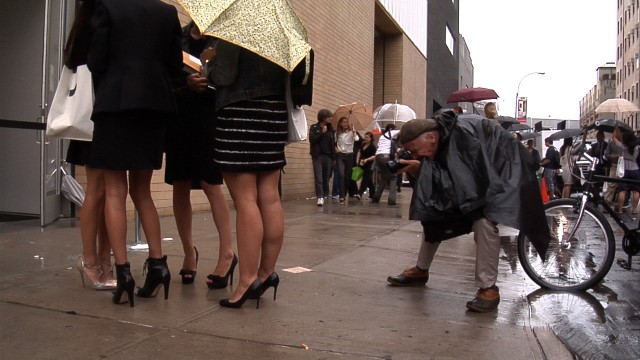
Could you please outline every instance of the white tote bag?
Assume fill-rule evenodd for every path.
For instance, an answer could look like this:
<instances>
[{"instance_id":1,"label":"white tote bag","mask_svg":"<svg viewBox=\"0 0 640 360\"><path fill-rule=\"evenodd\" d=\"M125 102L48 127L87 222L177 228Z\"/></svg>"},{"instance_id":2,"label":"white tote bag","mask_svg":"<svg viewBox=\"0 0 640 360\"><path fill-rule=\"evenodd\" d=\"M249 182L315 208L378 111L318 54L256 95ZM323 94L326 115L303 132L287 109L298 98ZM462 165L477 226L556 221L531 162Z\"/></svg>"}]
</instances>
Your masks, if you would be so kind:
<instances>
[{"instance_id":1,"label":"white tote bag","mask_svg":"<svg viewBox=\"0 0 640 360\"><path fill-rule=\"evenodd\" d=\"M288 135L287 144L303 141L307 140L307 132L308 132L306 116L303 108L298 106L294 106L291 95L291 89L289 77L287 75L286 90L285 94L288 114Z\"/></svg>"},{"instance_id":2,"label":"white tote bag","mask_svg":"<svg viewBox=\"0 0 640 360\"><path fill-rule=\"evenodd\" d=\"M49 112L47 119L47 124L46 135L50 137L57 138L91 141L93 133L93 122L91 118L94 97L92 81L90 72L86 65L81 65L74 71L64 66Z\"/></svg>"}]
</instances>

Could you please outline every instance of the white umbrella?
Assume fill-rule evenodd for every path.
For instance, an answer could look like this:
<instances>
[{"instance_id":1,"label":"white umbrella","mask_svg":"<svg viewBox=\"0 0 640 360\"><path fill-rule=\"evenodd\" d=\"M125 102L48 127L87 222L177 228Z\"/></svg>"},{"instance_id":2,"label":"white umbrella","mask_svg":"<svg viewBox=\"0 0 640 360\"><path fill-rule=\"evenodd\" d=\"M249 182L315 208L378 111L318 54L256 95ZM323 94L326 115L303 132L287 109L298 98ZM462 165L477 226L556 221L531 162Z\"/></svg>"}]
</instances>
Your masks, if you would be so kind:
<instances>
[{"instance_id":1,"label":"white umbrella","mask_svg":"<svg viewBox=\"0 0 640 360\"><path fill-rule=\"evenodd\" d=\"M611 113L632 112L636 112L640 111L639 107L633 103L625 99L619 98L612 99L608 99L595 108L595 113Z\"/></svg>"},{"instance_id":2,"label":"white umbrella","mask_svg":"<svg viewBox=\"0 0 640 360\"><path fill-rule=\"evenodd\" d=\"M371 131L375 133L379 133L379 130L386 127L389 123L395 124L399 129L403 123L416 118L416 112L408 106L403 104L393 103L387 103L375 109L373 113L373 122L367 127L367 131Z\"/></svg>"}]
</instances>

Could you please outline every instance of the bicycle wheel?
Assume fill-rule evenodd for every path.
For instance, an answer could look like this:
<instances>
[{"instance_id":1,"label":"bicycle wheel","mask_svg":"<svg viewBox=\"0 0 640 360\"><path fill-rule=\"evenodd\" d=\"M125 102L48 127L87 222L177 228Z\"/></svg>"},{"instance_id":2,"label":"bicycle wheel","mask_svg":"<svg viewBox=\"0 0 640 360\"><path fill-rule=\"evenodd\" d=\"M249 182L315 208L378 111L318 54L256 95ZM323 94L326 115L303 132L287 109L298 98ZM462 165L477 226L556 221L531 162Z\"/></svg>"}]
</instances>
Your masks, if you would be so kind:
<instances>
[{"instance_id":1,"label":"bicycle wheel","mask_svg":"<svg viewBox=\"0 0 640 360\"><path fill-rule=\"evenodd\" d=\"M542 262L537 252L524 234L520 233L518 237L518 256L525 273L536 283L542 287L554 290L577 291L585 290L592 287L601 281L611 268L615 253L615 238L611 227L604 215L588 203L583 218L573 238L568 240L566 238L575 226L579 215L575 210L578 203L577 199L558 199L545 204L545 212L551 235L551 240L546 255L546 261Z\"/></svg>"}]
</instances>

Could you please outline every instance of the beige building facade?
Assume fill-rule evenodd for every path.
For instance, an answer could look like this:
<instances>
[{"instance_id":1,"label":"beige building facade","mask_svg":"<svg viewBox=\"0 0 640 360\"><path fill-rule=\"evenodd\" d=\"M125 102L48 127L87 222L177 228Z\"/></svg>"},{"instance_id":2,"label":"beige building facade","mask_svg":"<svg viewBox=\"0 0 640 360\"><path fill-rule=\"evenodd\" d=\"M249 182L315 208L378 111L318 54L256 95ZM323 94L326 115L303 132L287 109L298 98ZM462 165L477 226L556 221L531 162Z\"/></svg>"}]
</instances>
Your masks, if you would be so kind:
<instances>
[{"instance_id":1,"label":"beige building facade","mask_svg":"<svg viewBox=\"0 0 640 360\"><path fill-rule=\"evenodd\" d=\"M583 98L580 102L580 126L585 127L593 124L599 118L594 109L603 102L608 99L614 98L616 94L616 68L615 63L611 62L597 68L596 72L597 76L596 84Z\"/></svg>"},{"instance_id":2,"label":"beige building facade","mask_svg":"<svg viewBox=\"0 0 640 360\"><path fill-rule=\"evenodd\" d=\"M617 80L616 87L616 97L626 99L640 106L640 0L618 0L617 54L616 63ZM640 130L640 113L622 113L622 120L629 124L636 131Z\"/></svg>"}]
</instances>

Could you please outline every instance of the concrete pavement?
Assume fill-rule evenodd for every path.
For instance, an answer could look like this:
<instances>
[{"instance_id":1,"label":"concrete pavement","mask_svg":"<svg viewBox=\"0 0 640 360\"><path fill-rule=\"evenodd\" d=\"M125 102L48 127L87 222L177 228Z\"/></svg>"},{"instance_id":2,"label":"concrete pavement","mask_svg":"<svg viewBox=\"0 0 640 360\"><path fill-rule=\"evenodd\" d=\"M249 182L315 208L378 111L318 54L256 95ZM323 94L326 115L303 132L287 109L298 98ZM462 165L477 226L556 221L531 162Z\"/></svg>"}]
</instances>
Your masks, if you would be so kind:
<instances>
[{"instance_id":1,"label":"concrete pavement","mask_svg":"<svg viewBox=\"0 0 640 360\"><path fill-rule=\"evenodd\" d=\"M194 239L201 255L195 285L182 285L178 274L182 261L182 252L173 217L161 218L163 236L171 239L162 242L173 275L169 298L136 299L134 308L112 304L110 292L84 289L74 264L81 251L78 223L72 219L61 220L42 230L35 220L0 223L0 352L5 359L206 359L529 359L573 359L572 355L545 325L532 322L526 296L533 289L530 281L512 269L514 259L506 252L501 256L499 284L502 298L498 313L480 314L466 312L465 304L476 292L473 273L475 250L471 236L449 240L442 245L431 269L431 278L426 288L399 288L386 285L386 277L415 264L421 233L420 225L407 219L411 190L404 187L396 206L387 206L385 193L380 204L350 199L348 205L339 205L337 200L327 200L325 207L317 207L315 199L285 201L285 242L278 264L281 281L276 301L271 288L262 298L259 310L251 300L241 310L220 308L218 300L229 296L231 290L207 290L204 280L215 264L218 240L210 213L194 213ZM131 251L129 258L137 284L143 284L142 267L147 254L143 251ZM504 247L515 246L509 229L502 229ZM312 271L295 273L284 270L301 267ZM133 239L134 222L130 222L129 238Z\"/></svg>"}]
</instances>

